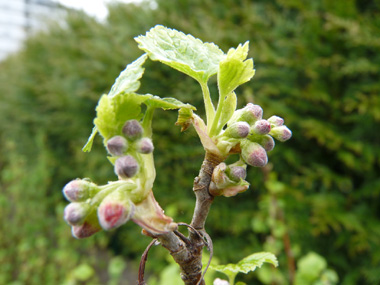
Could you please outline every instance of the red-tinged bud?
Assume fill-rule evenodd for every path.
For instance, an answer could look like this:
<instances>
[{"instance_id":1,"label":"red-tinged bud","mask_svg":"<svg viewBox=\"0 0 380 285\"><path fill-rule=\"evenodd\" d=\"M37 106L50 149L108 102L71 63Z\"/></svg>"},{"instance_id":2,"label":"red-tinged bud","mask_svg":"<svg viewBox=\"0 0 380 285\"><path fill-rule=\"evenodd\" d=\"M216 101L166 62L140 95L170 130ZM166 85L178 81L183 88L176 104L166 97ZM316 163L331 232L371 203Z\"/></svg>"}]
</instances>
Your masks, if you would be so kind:
<instances>
[{"instance_id":1,"label":"red-tinged bud","mask_svg":"<svg viewBox=\"0 0 380 285\"><path fill-rule=\"evenodd\" d=\"M232 166L234 167L230 167L229 177L233 180L236 181L240 181L240 179L243 179L243 181L246 177L246 169L244 167L238 166Z\"/></svg>"},{"instance_id":2,"label":"red-tinged bud","mask_svg":"<svg viewBox=\"0 0 380 285\"><path fill-rule=\"evenodd\" d=\"M118 227L122 225L128 221L133 214L134 207L132 202L118 201L104 201L104 203L102 202L98 209L98 215L100 224L102 228L106 230L110 230Z\"/></svg>"},{"instance_id":3,"label":"red-tinged bud","mask_svg":"<svg viewBox=\"0 0 380 285\"><path fill-rule=\"evenodd\" d=\"M85 203L81 203L73 202L75 203L71 203L65 207L64 212L64 218L67 223L71 225L78 225L83 224L84 221L90 212L91 208L89 204Z\"/></svg>"},{"instance_id":4,"label":"red-tinged bud","mask_svg":"<svg viewBox=\"0 0 380 285\"><path fill-rule=\"evenodd\" d=\"M284 119L280 117L276 116L273 116L268 119L268 120L273 127L276 126L282 126L284 123Z\"/></svg>"},{"instance_id":5,"label":"red-tinged bud","mask_svg":"<svg viewBox=\"0 0 380 285\"><path fill-rule=\"evenodd\" d=\"M136 146L136 150L141 153L146 154L153 152L154 148L153 144L151 139L147 138L143 138L138 141L137 140Z\"/></svg>"},{"instance_id":6,"label":"red-tinged bud","mask_svg":"<svg viewBox=\"0 0 380 285\"><path fill-rule=\"evenodd\" d=\"M275 145L274 139L269 135L266 135L259 138L258 142L267 152L272 151Z\"/></svg>"},{"instance_id":7,"label":"red-tinged bud","mask_svg":"<svg viewBox=\"0 0 380 285\"><path fill-rule=\"evenodd\" d=\"M142 137L143 131L143 129L140 123L136 120L130 120L126 122L122 129L123 134L129 139L131 140L135 140L141 137Z\"/></svg>"},{"instance_id":8,"label":"red-tinged bud","mask_svg":"<svg viewBox=\"0 0 380 285\"><path fill-rule=\"evenodd\" d=\"M126 139L124 137L120 136L115 136L113 137L107 141L107 149L109 153L115 156L120 156L124 154L128 148L128 144Z\"/></svg>"},{"instance_id":9,"label":"red-tinged bud","mask_svg":"<svg viewBox=\"0 0 380 285\"><path fill-rule=\"evenodd\" d=\"M225 136L233 138L244 138L248 136L250 129L250 127L248 123L244 122L236 122L229 126L223 134Z\"/></svg>"},{"instance_id":10,"label":"red-tinged bud","mask_svg":"<svg viewBox=\"0 0 380 285\"><path fill-rule=\"evenodd\" d=\"M134 176L138 171L139 170L139 166L135 158L130 155L126 155L128 156L123 156L117 159L115 163L115 173L121 178L130 178Z\"/></svg>"},{"instance_id":11,"label":"red-tinged bud","mask_svg":"<svg viewBox=\"0 0 380 285\"><path fill-rule=\"evenodd\" d=\"M280 127L276 127L271 130L270 135L271 135L276 139L282 142L286 141L290 139L292 135L292 133L289 128L288 128L285 126L278 126Z\"/></svg>"},{"instance_id":12,"label":"red-tinged bud","mask_svg":"<svg viewBox=\"0 0 380 285\"><path fill-rule=\"evenodd\" d=\"M86 221L81 225L72 227L72 234L75 238L80 239L89 237L101 230L100 226L98 224L89 222L90 221Z\"/></svg>"},{"instance_id":13,"label":"red-tinged bud","mask_svg":"<svg viewBox=\"0 0 380 285\"><path fill-rule=\"evenodd\" d=\"M73 180L67 184L65 186L63 189L63 193L66 199L71 202L81 202L86 200L94 195L99 191L99 187L95 184L85 179L75 179L77 180Z\"/></svg>"},{"instance_id":14,"label":"red-tinged bud","mask_svg":"<svg viewBox=\"0 0 380 285\"><path fill-rule=\"evenodd\" d=\"M268 161L267 153L263 147L257 143L248 141L247 141L243 144L242 149L242 157L245 162L250 165L256 167L262 167L266 165Z\"/></svg>"},{"instance_id":15,"label":"red-tinged bud","mask_svg":"<svg viewBox=\"0 0 380 285\"><path fill-rule=\"evenodd\" d=\"M252 129L255 133L260 135L264 135L269 133L271 129L271 124L266 120L261 119L261 120L256 121L252 128Z\"/></svg>"}]
</instances>

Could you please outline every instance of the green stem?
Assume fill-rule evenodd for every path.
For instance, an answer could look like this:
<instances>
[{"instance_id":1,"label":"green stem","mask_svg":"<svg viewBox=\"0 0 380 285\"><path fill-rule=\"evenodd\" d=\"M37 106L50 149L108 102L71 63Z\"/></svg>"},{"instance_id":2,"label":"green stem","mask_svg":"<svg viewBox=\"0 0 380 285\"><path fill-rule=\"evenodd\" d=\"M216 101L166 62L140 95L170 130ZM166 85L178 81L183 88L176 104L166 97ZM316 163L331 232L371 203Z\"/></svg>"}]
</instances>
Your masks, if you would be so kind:
<instances>
[{"instance_id":1,"label":"green stem","mask_svg":"<svg viewBox=\"0 0 380 285\"><path fill-rule=\"evenodd\" d=\"M237 274L230 274L228 275L229 279L229 285L234 285L235 283L235 278Z\"/></svg>"},{"instance_id":2,"label":"green stem","mask_svg":"<svg viewBox=\"0 0 380 285\"><path fill-rule=\"evenodd\" d=\"M220 96L215 116L211 127L208 131L210 137L216 136L219 132L218 127L219 122L222 112L225 100L225 96Z\"/></svg>"},{"instance_id":3,"label":"green stem","mask_svg":"<svg viewBox=\"0 0 380 285\"><path fill-rule=\"evenodd\" d=\"M200 83L202 90L204 100L206 115L207 123L206 121L207 126L210 126L212 123L214 119L215 113L215 109L211 99L210 92L207 83L204 83L200 82Z\"/></svg>"},{"instance_id":4,"label":"green stem","mask_svg":"<svg viewBox=\"0 0 380 285\"><path fill-rule=\"evenodd\" d=\"M151 138L152 136L152 129L151 125L153 117L153 115L155 108L151 107L148 106L143 119L142 126L144 130L145 134L145 136Z\"/></svg>"}]
</instances>

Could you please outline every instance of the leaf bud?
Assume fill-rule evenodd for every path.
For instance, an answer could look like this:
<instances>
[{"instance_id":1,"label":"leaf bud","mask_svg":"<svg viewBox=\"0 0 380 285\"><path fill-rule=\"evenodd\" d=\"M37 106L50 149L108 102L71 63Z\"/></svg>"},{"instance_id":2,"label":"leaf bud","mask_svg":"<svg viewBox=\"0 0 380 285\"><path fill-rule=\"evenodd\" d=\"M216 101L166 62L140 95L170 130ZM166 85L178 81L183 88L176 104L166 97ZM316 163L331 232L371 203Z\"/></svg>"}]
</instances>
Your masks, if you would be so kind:
<instances>
[{"instance_id":1,"label":"leaf bud","mask_svg":"<svg viewBox=\"0 0 380 285\"><path fill-rule=\"evenodd\" d=\"M65 207L64 212L64 219L68 224L73 225L78 225L83 224L84 221L88 215L90 211L91 207L89 204L85 203L81 203L73 202L75 203L71 203Z\"/></svg>"},{"instance_id":2,"label":"leaf bud","mask_svg":"<svg viewBox=\"0 0 380 285\"><path fill-rule=\"evenodd\" d=\"M227 128L223 135L226 136L233 138L244 138L248 136L250 129L250 127L248 123L244 122L237 122L227 127Z\"/></svg>"},{"instance_id":3,"label":"leaf bud","mask_svg":"<svg viewBox=\"0 0 380 285\"><path fill-rule=\"evenodd\" d=\"M106 230L110 230L118 227L126 223L133 215L135 206L132 202L128 199L123 191L116 191L111 194L104 199L98 208L98 214L99 222L102 228Z\"/></svg>"},{"instance_id":4,"label":"leaf bud","mask_svg":"<svg viewBox=\"0 0 380 285\"><path fill-rule=\"evenodd\" d=\"M145 138L140 139L136 144L136 148L139 153L147 154L153 152L154 148L152 141L150 138L145 137Z\"/></svg>"},{"instance_id":5,"label":"leaf bud","mask_svg":"<svg viewBox=\"0 0 380 285\"><path fill-rule=\"evenodd\" d=\"M282 126L284 123L284 119L280 117L276 116L272 116L268 119L268 123L269 121L272 126L273 124L273 128L275 126Z\"/></svg>"},{"instance_id":6,"label":"leaf bud","mask_svg":"<svg viewBox=\"0 0 380 285\"><path fill-rule=\"evenodd\" d=\"M130 155L126 155L121 157L116 160L114 169L116 174L121 178L130 178L134 176L138 171L139 167L138 163L135 158Z\"/></svg>"},{"instance_id":7,"label":"leaf bud","mask_svg":"<svg viewBox=\"0 0 380 285\"><path fill-rule=\"evenodd\" d=\"M86 200L94 195L99 191L99 187L94 183L93 183L86 179L75 179L66 184L64 188L63 189L63 193L66 199L71 202L81 202Z\"/></svg>"},{"instance_id":8,"label":"leaf bud","mask_svg":"<svg viewBox=\"0 0 380 285\"><path fill-rule=\"evenodd\" d=\"M258 142L267 152L272 151L275 145L274 139L269 135L264 135L259 138Z\"/></svg>"},{"instance_id":9,"label":"leaf bud","mask_svg":"<svg viewBox=\"0 0 380 285\"><path fill-rule=\"evenodd\" d=\"M133 119L134 120L128 120L125 124L122 129L123 134L129 139L131 140L135 140L141 137L142 137L143 131L143 129L141 125L137 120Z\"/></svg>"},{"instance_id":10,"label":"leaf bud","mask_svg":"<svg viewBox=\"0 0 380 285\"><path fill-rule=\"evenodd\" d=\"M256 121L253 126L252 129L255 133L260 135L264 135L269 133L271 129L271 124L266 120L262 119L257 121Z\"/></svg>"},{"instance_id":11,"label":"leaf bud","mask_svg":"<svg viewBox=\"0 0 380 285\"><path fill-rule=\"evenodd\" d=\"M109 153L115 156L119 156L123 155L128 148L128 144L126 139L124 137L120 136L115 136L113 137L107 141L107 149Z\"/></svg>"},{"instance_id":12,"label":"leaf bud","mask_svg":"<svg viewBox=\"0 0 380 285\"><path fill-rule=\"evenodd\" d=\"M248 164L255 167L262 167L266 165L268 161L268 159L267 154L265 150L260 144L253 142L247 140L243 145L242 148L242 152L241 152L243 160Z\"/></svg>"},{"instance_id":13,"label":"leaf bud","mask_svg":"<svg viewBox=\"0 0 380 285\"><path fill-rule=\"evenodd\" d=\"M291 130L287 127L283 125L284 126L280 126L272 128L270 135L271 135L278 140L282 142L289 140L291 138L292 134Z\"/></svg>"}]
</instances>

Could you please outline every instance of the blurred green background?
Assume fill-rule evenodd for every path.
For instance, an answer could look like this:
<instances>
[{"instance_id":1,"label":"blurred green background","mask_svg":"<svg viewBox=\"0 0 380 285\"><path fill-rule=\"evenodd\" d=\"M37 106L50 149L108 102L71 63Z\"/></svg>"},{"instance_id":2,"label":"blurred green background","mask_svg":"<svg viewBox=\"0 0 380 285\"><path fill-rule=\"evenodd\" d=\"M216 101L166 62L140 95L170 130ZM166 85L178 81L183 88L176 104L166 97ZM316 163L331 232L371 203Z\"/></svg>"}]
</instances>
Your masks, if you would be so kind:
<instances>
[{"instance_id":1,"label":"blurred green background","mask_svg":"<svg viewBox=\"0 0 380 285\"><path fill-rule=\"evenodd\" d=\"M279 268L264 267L248 275L239 274L237 279L250 284L309 284L380 284L380 0L254 0L157 0L157 9L151 9L149 5L112 5L107 21L100 23L82 13L70 12L65 23L57 24L28 40L23 50L0 64L0 284L135 284L138 262L150 239L141 235L139 227L130 222L116 231L99 233L87 240L74 240L61 215L66 203L60 190L69 181L78 177L89 177L99 184L116 179L99 137L91 153L80 152L93 126L94 110L100 95L107 92L122 69L141 54L133 38L159 23L219 45L224 51L250 40L250 57L255 58L256 74L253 80L237 90L239 108L249 102L262 105L265 119L275 114L285 118L285 122L293 132L293 138L284 144L279 143L269 155L270 164L263 169L249 168L250 190L233 198L216 198L206 226L214 242L214 253L221 264L236 262L254 252L267 250L277 255L280 264ZM174 127L176 112L156 111L153 125L157 174L155 196L166 212L177 221L189 222L194 205L192 181L197 174L203 158L203 151L193 129L180 134L180 127ZM197 106L200 114L204 113L200 89L194 80L155 62L148 62L140 91L177 98ZM147 267L150 284L177 284L168 278L177 272L164 249L157 247L150 252ZM216 100L216 79L209 86Z\"/></svg>"}]
</instances>

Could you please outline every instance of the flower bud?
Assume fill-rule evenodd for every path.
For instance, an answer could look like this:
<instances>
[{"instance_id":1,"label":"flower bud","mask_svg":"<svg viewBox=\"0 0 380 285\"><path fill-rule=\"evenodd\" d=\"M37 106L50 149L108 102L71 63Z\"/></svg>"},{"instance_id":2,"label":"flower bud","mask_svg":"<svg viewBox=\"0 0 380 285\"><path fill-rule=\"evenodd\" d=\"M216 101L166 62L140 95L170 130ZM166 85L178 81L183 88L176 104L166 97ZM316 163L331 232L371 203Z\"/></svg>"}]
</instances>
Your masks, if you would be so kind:
<instances>
[{"instance_id":1,"label":"flower bud","mask_svg":"<svg viewBox=\"0 0 380 285\"><path fill-rule=\"evenodd\" d=\"M76 225L72 226L72 234L75 238L79 239L86 238L92 235L101 230L101 228L99 224L97 215L95 210L92 210L91 212L86 218L83 224L79 225Z\"/></svg>"},{"instance_id":2,"label":"flower bud","mask_svg":"<svg viewBox=\"0 0 380 285\"><path fill-rule=\"evenodd\" d=\"M267 153L263 147L257 143L248 141L242 145L242 157L244 161L248 164L252 166L258 167L262 167L266 165L268 161Z\"/></svg>"},{"instance_id":3,"label":"flower bud","mask_svg":"<svg viewBox=\"0 0 380 285\"><path fill-rule=\"evenodd\" d=\"M115 136L113 137L107 141L107 149L109 153L115 156L120 156L124 154L128 147L128 145L127 141L124 137L120 136Z\"/></svg>"},{"instance_id":4,"label":"flower bud","mask_svg":"<svg viewBox=\"0 0 380 285\"><path fill-rule=\"evenodd\" d=\"M259 138L258 142L267 152L272 151L275 145L274 139L269 135L264 135Z\"/></svg>"},{"instance_id":5,"label":"flower bud","mask_svg":"<svg viewBox=\"0 0 380 285\"><path fill-rule=\"evenodd\" d=\"M145 137L145 138L140 139L136 144L136 148L139 153L147 154L153 152L154 148L152 141L150 138Z\"/></svg>"},{"instance_id":6,"label":"flower bud","mask_svg":"<svg viewBox=\"0 0 380 285\"><path fill-rule=\"evenodd\" d=\"M261 120L256 121L252 129L255 133L260 135L264 135L269 133L271 129L271 124L266 120L261 119Z\"/></svg>"},{"instance_id":7,"label":"flower bud","mask_svg":"<svg viewBox=\"0 0 380 285\"><path fill-rule=\"evenodd\" d=\"M249 124L251 125L256 121L262 119L263 110L262 109L259 105L255 105L251 103L249 103L241 110L243 111L241 115L241 120L245 121Z\"/></svg>"},{"instance_id":8,"label":"flower bud","mask_svg":"<svg viewBox=\"0 0 380 285\"><path fill-rule=\"evenodd\" d=\"M128 156L123 156L117 159L115 163L115 167L114 169L116 174L121 178L130 178L134 176L138 171L139 170L139 166L135 158L130 155L126 155Z\"/></svg>"},{"instance_id":9,"label":"flower bud","mask_svg":"<svg viewBox=\"0 0 380 285\"><path fill-rule=\"evenodd\" d=\"M230 167L229 177L233 180L238 182L241 178L242 179L244 180L246 177L246 169L244 167L238 166L234 166Z\"/></svg>"},{"instance_id":10,"label":"flower bud","mask_svg":"<svg viewBox=\"0 0 380 285\"><path fill-rule=\"evenodd\" d=\"M280 117L276 116L272 116L268 119L268 123L269 121L271 125L276 126L282 126L284 123L284 119Z\"/></svg>"},{"instance_id":11,"label":"flower bud","mask_svg":"<svg viewBox=\"0 0 380 285\"><path fill-rule=\"evenodd\" d=\"M133 119L126 122L122 129L123 134L128 138L128 139L133 140L137 139L141 137L143 133L143 129L141 125L137 120Z\"/></svg>"},{"instance_id":12,"label":"flower bud","mask_svg":"<svg viewBox=\"0 0 380 285\"><path fill-rule=\"evenodd\" d=\"M288 127L284 126L273 127L270 133L273 137L282 142L286 141L291 138L292 134L292 133Z\"/></svg>"},{"instance_id":13,"label":"flower bud","mask_svg":"<svg viewBox=\"0 0 380 285\"><path fill-rule=\"evenodd\" d=\"M67 183L63 189L63 193L66 199L71 202L81 202L86 200L94 195L99 191L99 187L95 184L85 179L75 179L68 183Z\"/></svg>"},{"instance_id":14,"label":"flower bud","mask_svg":"<svg viewBox=\"0 0 380 285\"><path fill-rule=\"evenodd\" d=\"M135 206L128 198L123 191L116 191L111 194L104 199L100 205L98 209L98 214L99 222L102 228L106 230L110 230L118 227L122 225L128 221L133 215Z\"/></svg>"},{"instance_id":15,"label":"flower bud","mask_svg":"<svg viewBox=\"0 0 380 285\"><path fill-rule=\"evenodd\" d=\"M71 203L65 207L64 212L64 218L67 223L71 225L79 225L83 223L85 219L88 215L90 211L91 207L89 204L85 203L81 203L73 202L75 203Z\"/></svg>"},{"instance_id":16,"label":"flower bud","mask_svg":"<svg viewBox=\"0 0 380 285\"><path fill-rule=\"evenodd\" d=\"M248 136L250 129L250 127L248 123L244 122L236 122L229 126L223 134L225 136L227 136L233 138L244 138Z\"/></svg>"}]
</instances>

